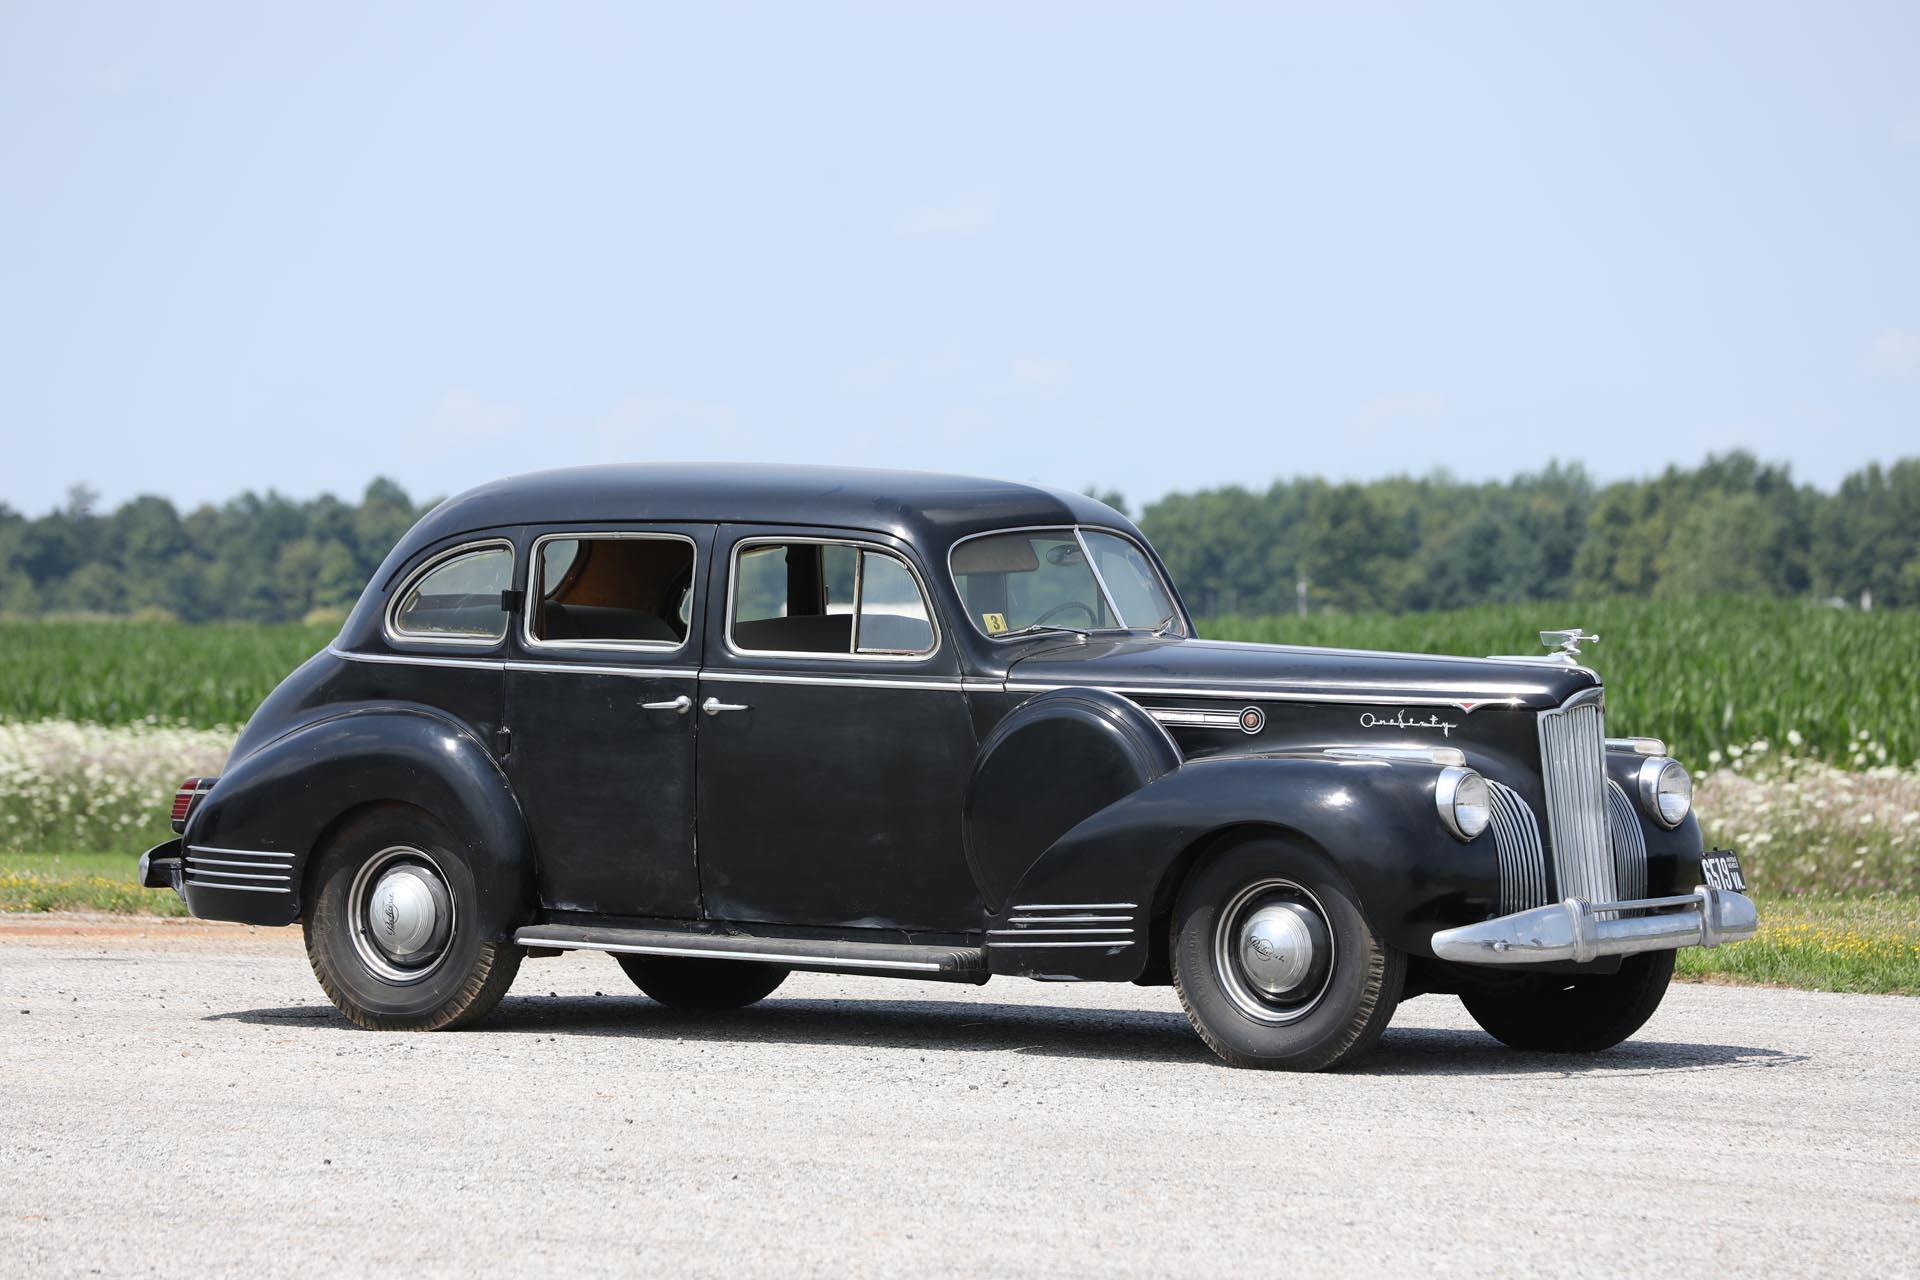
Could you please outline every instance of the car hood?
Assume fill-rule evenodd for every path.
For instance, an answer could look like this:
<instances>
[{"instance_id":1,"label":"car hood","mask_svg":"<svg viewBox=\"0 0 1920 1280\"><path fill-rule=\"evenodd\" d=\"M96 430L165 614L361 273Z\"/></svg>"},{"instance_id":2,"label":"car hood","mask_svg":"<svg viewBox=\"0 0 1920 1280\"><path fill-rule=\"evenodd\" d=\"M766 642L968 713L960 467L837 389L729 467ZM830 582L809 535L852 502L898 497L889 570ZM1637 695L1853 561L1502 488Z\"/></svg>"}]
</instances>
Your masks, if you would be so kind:
<instances>
[{"instance_id":1,"label":"car hood","mask_svg":"<svg viewBox=\"0 0 1920 1280\"><path fill-rule=\"evenodd\" d=\"M1008 675L1009 688L1091 685L1138 694L1170 693L1258 700L1263 697L1431 706L1450 705L1467 710L1494 705L1549 708L1600 682L1587 668L1548 660L1477 658L1129 635L1054 644L1016 660Z\"/></svg>"}]
</instances>

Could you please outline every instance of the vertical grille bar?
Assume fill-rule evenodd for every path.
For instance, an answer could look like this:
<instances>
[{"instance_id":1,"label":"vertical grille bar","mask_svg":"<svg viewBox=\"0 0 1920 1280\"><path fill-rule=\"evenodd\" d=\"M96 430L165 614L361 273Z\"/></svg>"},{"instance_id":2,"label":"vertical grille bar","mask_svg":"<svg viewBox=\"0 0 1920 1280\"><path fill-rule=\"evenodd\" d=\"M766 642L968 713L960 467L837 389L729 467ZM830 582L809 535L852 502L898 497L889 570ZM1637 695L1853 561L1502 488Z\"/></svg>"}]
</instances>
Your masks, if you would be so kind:
<instances>
[{"instance_id":1,"label":"vertical grille bar","mask_svg":"<svg viewBox=\"0 0 1920 1280\"><path fill-rule=\"evenodd\" d=\"M1635 811L1623 788L1611 779L1607 780L1608 809L1612 836L1611 842L1620 898L1627 901L1644 898L1648 893L1647 850L1643 832Z\"/></svg>"},{"instance_id":2,"label":"vertical grille bar","mask_svg":"<svg viewBox=\"0 0 1920 1280\"><path fill-rule=\"evenodd\" d=\"M1602 708L1596 695L1584 693L1563 707L1540 714L1538 725L1549 831L1559 899L1576 898L1589 903L1611 902L1619 899L1608 817L1604 767L1604 729Z\"/></svg>"},{"instance_id":3,"label":"vertical grille bar","mask_svg":"<svg viewBox=\"0 0 1920 1280\"><path fill-rule=\"evenodd\" d=\"M1545 856L1538 824L1531 809L1517 793L1503 784L1489 780L1493 833L1499 865L1500 881L1499 912L1505 914L1531 909L1547 904Z\"/></svg>"}]
</instances>

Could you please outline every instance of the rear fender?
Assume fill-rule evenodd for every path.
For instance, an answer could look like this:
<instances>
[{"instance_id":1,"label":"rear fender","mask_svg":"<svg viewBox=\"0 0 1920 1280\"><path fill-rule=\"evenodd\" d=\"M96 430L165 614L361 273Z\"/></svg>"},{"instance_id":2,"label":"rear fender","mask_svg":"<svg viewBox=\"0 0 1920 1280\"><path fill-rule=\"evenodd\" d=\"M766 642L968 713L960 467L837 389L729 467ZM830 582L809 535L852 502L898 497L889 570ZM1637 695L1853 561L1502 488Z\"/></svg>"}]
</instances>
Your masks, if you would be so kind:
<instances>
[{"instance_id":1,"label":"rear fender","mask_svg":"<svg viewBox=\"0 0 1920 1280\"><path fill-rule=\"evenodd\" d=\"M351 815L380 804L406 804L424 811L446 829L472 871L479 899L477 923L486 937L504 939L523 921L533 900L534 858L525 824L505 775L471 730L440 713L418 705L390 704L376 710L356 711L310 723L263 745L230 766L194 811L185 839L189 856L200 850L230 850L241 863L245 854L291 856L291 871L283 893L271 882L263 890L243 891L188 884L184 892L193 915L268 925L290 924L304 913L303 882L309 861L332 831Z\"/></svg>"},{"instance_id":2,"label":"rear fender","mask_svg":"<svg viewBox=\"0 0 1920 1280\"><path fill-rule=\"evenodd\" d=\"M1452 837L1440 823L1433 798L1439 767L1422 763L1266 755L1194 760L1092 815L1056 840L1024 875L995 929L1008 929L1014 916L1029 922L1037 912L1098 905L1096 914L1131 917L1132 945L1076 961L1072 976L1126 981L1139 976L1147 963L1151 939L1193 861L1222 838L1267 831L1303 842L1325 854L1353 886L1362 913L1384 940L1413 954L1428 955L1434 930L1486 919L1498 903L1498 858L1489 832L1468 843ZM1004 952L995 960L995 972L1062 971L1061 954L1015 956Z\"/></svg>"}]
</instances>

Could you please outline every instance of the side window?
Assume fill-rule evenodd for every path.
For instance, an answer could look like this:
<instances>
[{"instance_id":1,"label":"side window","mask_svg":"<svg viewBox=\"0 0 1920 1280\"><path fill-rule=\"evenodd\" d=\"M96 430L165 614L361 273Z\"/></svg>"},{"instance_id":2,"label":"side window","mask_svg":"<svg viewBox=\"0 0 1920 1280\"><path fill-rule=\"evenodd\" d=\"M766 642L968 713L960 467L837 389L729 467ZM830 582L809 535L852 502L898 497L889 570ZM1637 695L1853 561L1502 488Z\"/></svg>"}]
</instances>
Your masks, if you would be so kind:
<instances>
[{"instance_id":1,"label":"side window","mask_svg":"<svg viewBox=\"0 0 1920 1280\"><path fill-rule=\"evenodd\" d=\"M511 586L513 562L512 548L503 542L467 551L440 562L405 589L392 614L392 632L399 636L428 640L495 643L504 637L507 623L500 596Z\"/></svg>"},{"instance_id":2,"label":"side window","mask_svg":"<svg viewBox=\"0 0 1920 1280\"><path fill-rule=\"evenodd\" d=\"M925 595L908 564L890 552L848 543L777 542L748 544L736 553L729 634L733 647L744 651L916 657L934 650L935 633Z\"/></svg>"},{"instance_id":3,"label":"side window","mask_svg":"<svg viewBox=\"0 0 1920 1280\"><path fill-rule=\"evenodd\" d=\"M528 639L535 644L600 647L678 647L687 638L696 551L690 541L676 536L553 535L537 542L528 609Z\"/></svg>"}]
</instances>

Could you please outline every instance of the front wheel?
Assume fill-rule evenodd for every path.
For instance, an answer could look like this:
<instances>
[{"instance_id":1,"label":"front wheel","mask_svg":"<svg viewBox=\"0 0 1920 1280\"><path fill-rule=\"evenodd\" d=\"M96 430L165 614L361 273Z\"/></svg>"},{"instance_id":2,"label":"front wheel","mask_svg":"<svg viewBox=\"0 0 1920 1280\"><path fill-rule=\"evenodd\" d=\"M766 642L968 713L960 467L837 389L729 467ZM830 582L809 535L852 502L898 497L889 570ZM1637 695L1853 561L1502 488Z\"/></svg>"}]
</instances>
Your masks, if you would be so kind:
<instances>
[{"instance_id":1,"label":"front wheel","mask_svg":"<svg viewBox=\"0 0 1920 1280\"><path fill-rule=\"evenodd\" d=\"M1656 1011L1668 987L1674 967L1675 952L1666 949L1625 957L1615 974L1577 977L1532 976L1515 989L1467 989L1459 997L1469 1013L1485 1031L1515 1049L1550 1053L1594 1053L1615 1046L1636 1033Z\"/></svg>"},{"instance_id":2,"label":"front wheel","mask_svg":"<svg viewBox=\"0 0 1920 1280\"><path fill-rule=\"evenodd\" d=\"M524 954L516 945L481 938L475 929L477 893L472 874L443 829L416 810L392 808L373 811L350 825L319 854L309 882L310 899L302 930L311 965L325 993L352 1023L369 1030L444 1030L467 1026L486 1017L510 988Z\"/></svg>"},{"instance_id":3,"label":"front wheel","mask_svg":"<svg viewBox=\"0 0 1920 1280\"><path fill-rule=\"evenodd\" d=\"M1344 877L1320 854L1285 841L1265 839L1234 846L1210 858L1189 876L1174 905L1171 944L1174 983L1190 1020L1202 1039L1224 1060L1235 1066L1311 1071L1339 1066L1367 1052L1384 1032L1403 991L1406 957L1378 937L1366 922Z\"/></svg>"}]
</instances>

